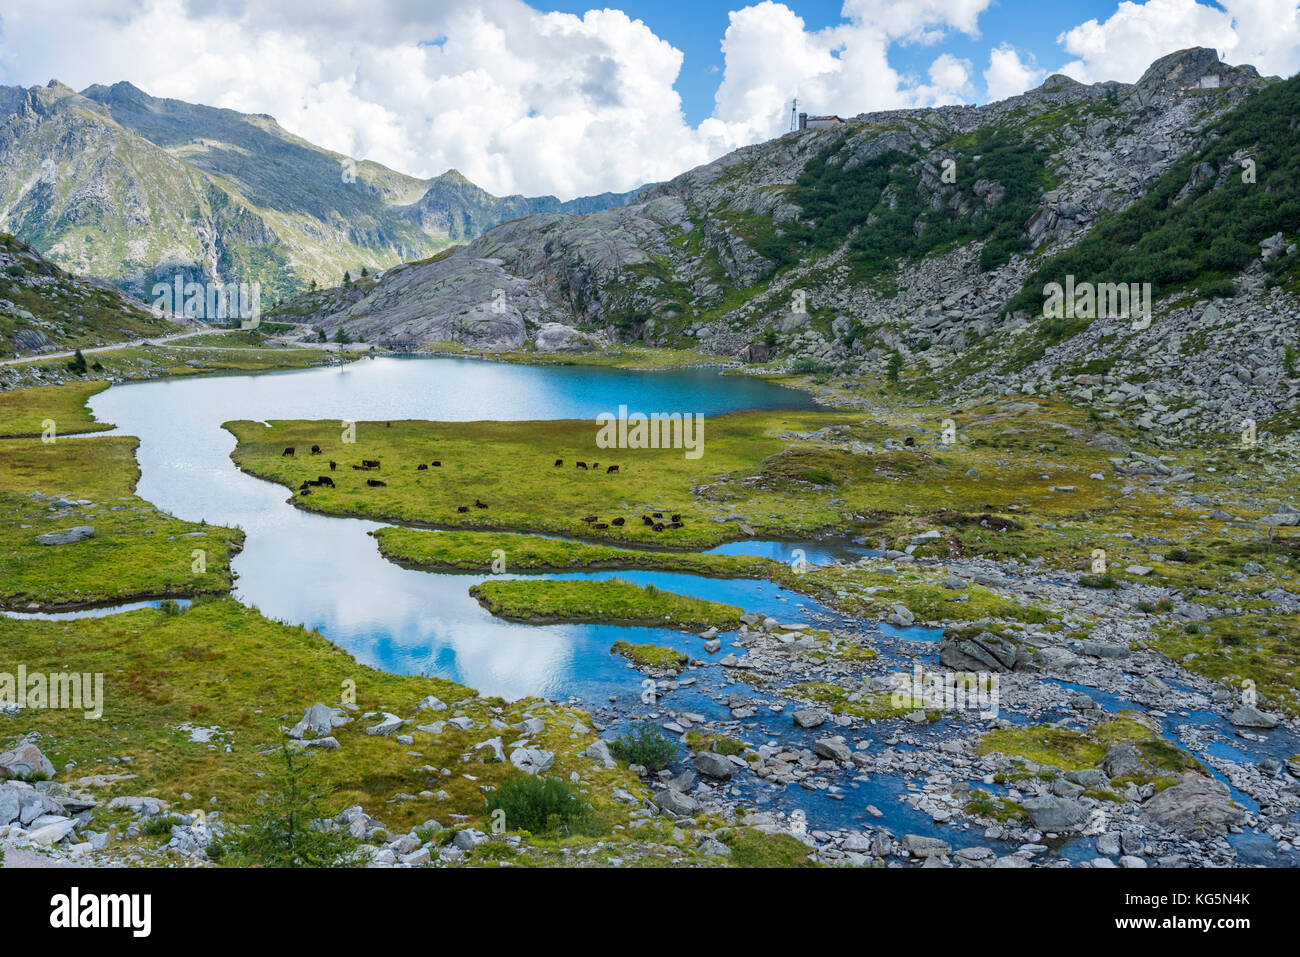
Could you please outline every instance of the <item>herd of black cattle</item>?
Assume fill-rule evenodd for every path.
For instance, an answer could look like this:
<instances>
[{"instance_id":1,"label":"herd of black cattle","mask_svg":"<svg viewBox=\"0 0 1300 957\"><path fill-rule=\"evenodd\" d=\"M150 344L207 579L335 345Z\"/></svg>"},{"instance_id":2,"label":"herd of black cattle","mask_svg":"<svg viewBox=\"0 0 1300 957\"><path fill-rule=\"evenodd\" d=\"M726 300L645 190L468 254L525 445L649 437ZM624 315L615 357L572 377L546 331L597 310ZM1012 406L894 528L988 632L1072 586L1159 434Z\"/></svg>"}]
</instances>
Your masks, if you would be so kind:
<instances>
[{"instance_id":1,"label":"herd of black cattle","mask_svg":"<svg viewBox=\"0 0 1300 957\"><path fill-rule=\"evenodd\" d=\"M668 521L663 521L664 515L658 511L641 516L643 523L657 532L685 527L680 514L672 514ZM327 475L320 475L316 480L304 480L297 490L301 496L311 495L311 488L320 487L336 488L335 482ZM602 530L612 527L623 527L627 520L623 517L616 517L607 523L599 521L598 516L592 515L581 519L593 529ZM380 470L381 460L362 459L360 464L352 464L351 469L362 471ZM599 470L599 462L593 462L589 465L584 461L576 461L576 468L582 470ZM434 460L429 464L421 463L416 466L416 470L425 471L431 466L441 467L441 460ZM386 487L387 483L377 479L367 479L367 487ZM295 457L296 447L285 447L281 456ZM313 456L323 454L320 445L312 445L310 452ZM606 474L619 473L619 465L606 466ZM474 508L485 509L490 507L476 498ZM468 513L471 509L463 504L457 507L457 513ZM329 460L330 471L337 471L337 461ZM555 459L554 467L563 467L563 459Z\"/></svg>"}]
</instances>

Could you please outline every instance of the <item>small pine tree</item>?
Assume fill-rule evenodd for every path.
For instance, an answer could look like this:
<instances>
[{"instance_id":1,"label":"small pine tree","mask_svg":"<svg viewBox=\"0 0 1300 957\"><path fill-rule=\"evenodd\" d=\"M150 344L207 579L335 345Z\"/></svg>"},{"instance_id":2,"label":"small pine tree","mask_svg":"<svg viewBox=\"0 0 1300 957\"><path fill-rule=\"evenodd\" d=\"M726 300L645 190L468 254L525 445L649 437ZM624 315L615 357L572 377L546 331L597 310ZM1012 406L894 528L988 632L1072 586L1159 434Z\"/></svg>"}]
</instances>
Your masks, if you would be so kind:
<instances>
[{"instance_id":1,"label":"small pine tree","mask_svg":"<svg viewBox=\"0 0 1300 957\"><path fill-rule=\"evenodd\" d=\"M336 343L344 345L349 344L353 341L341 325L333 340Z\"/></svg>"},{"instance_id":2,"label":"small pine tree","mask_svg":"<svg viewBox=\"0 0 1300 957\"><path fill-rule=\"evenodd\" d=\"M248 827L238 834L222 841L219 851L221 857L234 863L270 867L347 867L358 863L360 841L347 830L334 825L324 803L327 788L309 765L310 759L304 755L298 754L287 743L281 745L280 754L282 765L269 773L268 778L275 790L267 796L260 812Z\"/></svg>"},{"instance_id":3,"label":"small pine tree","mask_svg":"<svg viewBox=\"0 0 1300 957\"><path fill-rule=\"evenodd\" d=\"M67 368L78 376L85 375L88 369L88 365L81 350L77 349L75 352L74 358L67 363Z\"/></svg>"},{"instance_id":4,"label":"small pine tree","mask_svg":"<svg viewBox=\"0 0 1300 957\"><path fill-rule=\"evenodd\" d=\"M900 374L903 367L903 358L897 349L893 349L889 355L886 365L886 376L889 381L898 383Z\"/></svg>"},{"instance_id":5,"label":"small pine tree","mask_svg":"<svg viewBox=\"0 0 1300 957\"><path fill-rule=\"evenodd\" d=\"M349 272L345 271L343 278L343 285L348 286L351 284L352 280Z\"/></svg>"},{"instance_id":6,"label":"small pine tree","mask_svg":"<svg viewBox=\"0 0 1300 957\"><path fill-rule=\"evenodd\" d=\"M360 274L361 278L366 278L370 275L367 267L363 267Z\"/></svg>"}]
</instances>

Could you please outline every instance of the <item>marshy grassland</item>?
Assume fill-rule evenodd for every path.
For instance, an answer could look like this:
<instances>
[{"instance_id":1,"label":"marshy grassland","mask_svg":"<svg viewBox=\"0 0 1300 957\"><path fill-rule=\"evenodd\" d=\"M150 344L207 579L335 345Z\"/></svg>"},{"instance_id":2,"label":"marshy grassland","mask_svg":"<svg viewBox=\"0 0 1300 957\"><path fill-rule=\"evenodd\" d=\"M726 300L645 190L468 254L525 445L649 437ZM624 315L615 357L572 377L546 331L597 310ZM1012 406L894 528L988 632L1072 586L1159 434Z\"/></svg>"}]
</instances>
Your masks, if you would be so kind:
<instances>
[{"instance_id":1,"label":"marshy grassland","mask_svg":"<svg viewBox=\"0 0 1300 957\"><path fill-rule=\"evenodd\" d=\"M49 444L38 439L0 439L0 606L19 610L35 605L43 609L225 593L232 587L230 560L243 544L242 531L182 521L163 512L133 493L140 473L134 457L138 441L131 437L60 438ZM84 526L94 528L92 537L66 544L40 544L37 537Z\"/></svg>"},{"instance_id":2,"label":"marshy grassland","mask_svg":"<svg viewBox=\"0 0 1300 957\"><path fill-rule=\"evenodd\" d=\"M619 624L669 628L686 631L733 630L740 626L743 609L725 604L681 595L651 586L640 586L621 580L510 580L488 580L470 588L470 593L494 615L511 620L533 623L578 622Z\"/></svg>"}]
</instances>

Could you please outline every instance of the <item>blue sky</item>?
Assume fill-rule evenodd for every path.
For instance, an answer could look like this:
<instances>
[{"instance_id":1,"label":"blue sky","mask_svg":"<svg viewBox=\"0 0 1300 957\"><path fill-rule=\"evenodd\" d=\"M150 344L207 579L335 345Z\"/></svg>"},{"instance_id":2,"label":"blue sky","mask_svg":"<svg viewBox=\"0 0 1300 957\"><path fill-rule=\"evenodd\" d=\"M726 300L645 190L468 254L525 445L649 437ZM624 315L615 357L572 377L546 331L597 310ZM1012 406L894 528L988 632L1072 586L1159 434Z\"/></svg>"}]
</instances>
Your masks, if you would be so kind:
<instances>
[{"instance_id":1,"label":"blue sky","mask_svg":"<svg viewBox=\"0 0 1300 957\"><path fill-rule=\"evenodd\" d=\"M1074 0L1068 4L1026 0L997 0L979 18L980 36L973 38L955 30L939 45L895 45L890 52L890 63L898 72L924 77L937 52L946 51L980 66L987 63L990 49L1006 43L1035 58L1039 67L1052 72L1072 58L1055 41L1058 34L1094 17L1102 22L1117 10L1116 0ZM721 40L728 26L729 12L746 5L736 0L614 0L604 4L580 2L535 2L536 8L580 15L594 7L611 6L642 22L684 54L683 67L675 88L681 97L687 122L695 125L712 114L723 63ZM842 0L781 0L804 20L806 29L812 31L843 23Z\"/></svg>"},{"instance_id":2,"label":"blue sky","mask_svg":"<svg viewBox=\"0 0 1300 957\"><path fill-rule=\"evenodd\" d=\"M0 83L43 84L54 76L74 89L126 80L154 95L272 116L295 134L328 149L427 178L453 167L493 193L553 194L565 199L659 181L787 130L791 95L809 112L841 114L987 101L1019 95L1057 71L1085 83L1137 80L1156 58L1190 46L1211 46L1231 64L1251 63L1267 74L1290 76L1300 70L1300 0L1077 0L1054 4L1033 0L604 0L405 0L0 0Z\"/></svg>"}]
</instances>

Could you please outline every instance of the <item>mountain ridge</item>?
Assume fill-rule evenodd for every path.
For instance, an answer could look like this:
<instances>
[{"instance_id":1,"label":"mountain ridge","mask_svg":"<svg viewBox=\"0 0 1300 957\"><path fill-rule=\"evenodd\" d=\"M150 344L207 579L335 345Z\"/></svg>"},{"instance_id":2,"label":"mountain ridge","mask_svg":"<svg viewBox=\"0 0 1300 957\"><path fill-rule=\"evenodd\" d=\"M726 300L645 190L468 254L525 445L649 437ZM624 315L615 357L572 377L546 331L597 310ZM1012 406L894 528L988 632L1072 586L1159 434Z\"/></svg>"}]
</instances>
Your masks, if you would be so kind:
<instances>
[{"instance_id":1,"label":"mountain ridge","mask_svg":"<svg viewBox=\"0 0 1300 957\"><path fill-rule=\"evenodd\" d=\"M79 93L53 79L46 87L0 87L0 227L20 235L67 270L106 279L144 299L155 280L169 281L178 273L197 281L259 281L269 302L315 284L331 285L347 270L381 269L426 256L509 218L538 211L587 211L618 203L635 194L606 194L563 202L554 197L495 197L458 174L422 179L323 149L283 129L273 117L155 97L126 82L92 85Z\"/></svg>"}]
</instances>

